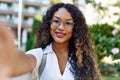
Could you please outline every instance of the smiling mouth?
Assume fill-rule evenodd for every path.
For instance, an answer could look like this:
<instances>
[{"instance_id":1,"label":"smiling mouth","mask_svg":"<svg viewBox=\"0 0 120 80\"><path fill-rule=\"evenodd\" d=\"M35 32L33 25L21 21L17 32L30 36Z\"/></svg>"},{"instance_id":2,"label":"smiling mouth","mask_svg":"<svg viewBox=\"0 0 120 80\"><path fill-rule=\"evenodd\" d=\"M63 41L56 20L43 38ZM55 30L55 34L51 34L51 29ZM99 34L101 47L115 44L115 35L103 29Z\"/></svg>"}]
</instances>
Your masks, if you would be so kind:
<instances>
[{"instance_id":1,"label":"smiling mouth","mask_svg":"<svg viewBox=\"0 0 120 80\"><path fill-rule=\"evenodd\" d=\"M59 38L62 38L66 35L64 33L56 32L56 36Z\"/></svg>"}]
</instances>

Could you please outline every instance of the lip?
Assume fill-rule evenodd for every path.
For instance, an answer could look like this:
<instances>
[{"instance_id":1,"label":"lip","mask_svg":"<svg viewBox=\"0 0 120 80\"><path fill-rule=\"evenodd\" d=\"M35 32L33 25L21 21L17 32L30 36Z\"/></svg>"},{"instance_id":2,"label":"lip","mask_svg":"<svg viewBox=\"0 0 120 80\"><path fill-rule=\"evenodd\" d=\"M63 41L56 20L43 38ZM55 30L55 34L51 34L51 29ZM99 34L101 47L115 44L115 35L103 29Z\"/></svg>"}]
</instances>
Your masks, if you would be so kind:
<instances>
[{"instance_id":1,"label":"lip","mask_svg":"<svg viewBox=\"0 0 120 80\"><path fill-rule=\"evenodd\" d=\"M60 32L56 32L56 36L59 38L63 38L65 35L65 34Z\"/></svg>"}]
</instances>

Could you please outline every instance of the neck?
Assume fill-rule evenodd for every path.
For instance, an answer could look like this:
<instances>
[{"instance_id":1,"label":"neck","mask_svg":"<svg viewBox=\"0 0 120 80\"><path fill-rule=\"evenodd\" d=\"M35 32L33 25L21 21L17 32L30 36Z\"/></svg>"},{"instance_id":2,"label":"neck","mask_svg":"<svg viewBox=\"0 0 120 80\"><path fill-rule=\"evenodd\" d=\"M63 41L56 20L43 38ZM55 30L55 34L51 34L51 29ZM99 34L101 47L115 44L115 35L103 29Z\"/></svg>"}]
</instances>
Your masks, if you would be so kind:
<instances>
[{"instance_id":1,"label":"neck","mask_svg":"<svg viewBox=\"0 0 120 80\"><path fill-rule=\"evenodd\" d=\"M52 46L55 53L58 54L68 54L68 50L69 52L68 47L69 43L63 43L61 44L53 42Z\"/></svg>"}]
</instances>

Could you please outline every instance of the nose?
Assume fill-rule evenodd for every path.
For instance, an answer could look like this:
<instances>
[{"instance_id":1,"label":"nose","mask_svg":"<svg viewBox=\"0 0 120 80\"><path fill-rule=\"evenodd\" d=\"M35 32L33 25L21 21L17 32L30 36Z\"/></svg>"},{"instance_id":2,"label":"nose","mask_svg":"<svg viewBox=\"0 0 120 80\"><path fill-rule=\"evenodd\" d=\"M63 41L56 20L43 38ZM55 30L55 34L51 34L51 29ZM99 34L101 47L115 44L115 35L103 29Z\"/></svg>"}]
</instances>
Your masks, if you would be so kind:
<instances>
[{"instance_id":1,"label":"nose","mask_svg":"<svg viewBox=\"0 0 120 80\"><path fill-rule=\"evenodd\" d=\"M62 23L60 23L58 27L59 28L57 29L64 30L64 24Z\"/></svg>"}]
</instances>

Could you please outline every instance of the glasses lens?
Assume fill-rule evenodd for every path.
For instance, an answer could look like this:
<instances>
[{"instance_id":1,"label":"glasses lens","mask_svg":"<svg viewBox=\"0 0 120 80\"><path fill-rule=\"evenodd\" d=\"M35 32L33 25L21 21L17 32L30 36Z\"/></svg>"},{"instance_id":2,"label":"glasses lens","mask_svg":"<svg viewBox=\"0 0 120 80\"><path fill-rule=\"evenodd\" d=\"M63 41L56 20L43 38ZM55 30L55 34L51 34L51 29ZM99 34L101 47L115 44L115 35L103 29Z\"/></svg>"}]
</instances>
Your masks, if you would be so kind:
<instances>
[{"instance_id":1,"label":"glasses lens","mask_svg":"<svg viewBox=\"0 0 120 80\"><path fill-rule=\"evenodd\" d=\"M60 21L58 20L51 20L51 23L56 24L60 24Z\"/></svg>"},{"instance_id":2,"label":"glasses lens","mask_svg":"<svg viewBox=\"0 0 120 80\"><path fill-rule=\"evenodd\" d=\"M74 22L66 22L65 25L68 26L74 26Z\"/></svg>"},{"instance_id":3,"label":"glasses lens","mask_svg":"<svg viewBox=\"0 0 120 80\"><path fill-rule=\"evenodd\" d=\"M61 21L57 20L53 20L49 21L52 22L50 23L56 26L60 26L61 25ZM69 27L74 26L74 22L63 22L64 26Z\"/></svg>"}]
</instances>

